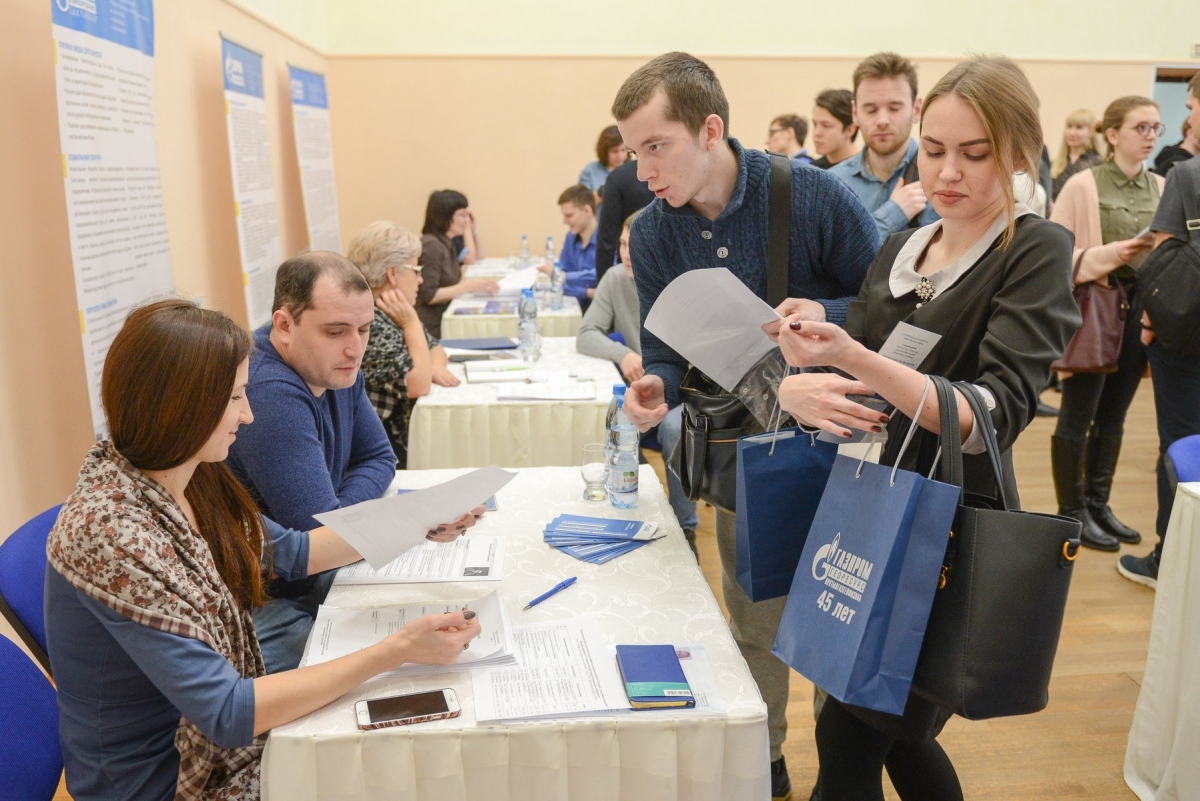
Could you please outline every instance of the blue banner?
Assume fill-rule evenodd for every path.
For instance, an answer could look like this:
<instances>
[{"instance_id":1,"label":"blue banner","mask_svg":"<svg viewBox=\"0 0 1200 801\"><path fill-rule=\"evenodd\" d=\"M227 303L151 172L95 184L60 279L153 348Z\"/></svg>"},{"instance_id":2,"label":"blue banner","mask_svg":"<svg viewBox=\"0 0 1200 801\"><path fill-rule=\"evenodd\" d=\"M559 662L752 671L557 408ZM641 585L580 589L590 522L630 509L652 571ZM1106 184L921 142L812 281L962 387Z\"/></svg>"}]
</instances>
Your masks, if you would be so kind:
<instances>
[{"instance_id":1,"label":"blue banner","mask_svg":"<svg viewBox=\"0 0 1200 801\"><path fill-rule=\"evenodd\" d=\"M263 81L263 61L260 55L222 37L222 57L225 89L259 98L264 98Z\"/></svg>"},{"instance_id":2,"label":"blue banner","mask_svg":"<svg viewBox=\"0 0 1200 801\"><path fill-rule=\"evenodd\" d=\"M137 50L148 56L154 56L154 33L153 0L50 0L52 7L52 24L89 34L102 39Z\"/></svg>"},{"instance_id":3,"label":"blue banner","mask_svg":"<svg viewBox=\"0 0 1200 801\"><path fill-rule=\"evenodd\" d=\"M324 109L328 108L325 80L323 75L306 71L289 65L289 82L292 100L295 105L302 105Z\"/></svg>"}]
</instances>

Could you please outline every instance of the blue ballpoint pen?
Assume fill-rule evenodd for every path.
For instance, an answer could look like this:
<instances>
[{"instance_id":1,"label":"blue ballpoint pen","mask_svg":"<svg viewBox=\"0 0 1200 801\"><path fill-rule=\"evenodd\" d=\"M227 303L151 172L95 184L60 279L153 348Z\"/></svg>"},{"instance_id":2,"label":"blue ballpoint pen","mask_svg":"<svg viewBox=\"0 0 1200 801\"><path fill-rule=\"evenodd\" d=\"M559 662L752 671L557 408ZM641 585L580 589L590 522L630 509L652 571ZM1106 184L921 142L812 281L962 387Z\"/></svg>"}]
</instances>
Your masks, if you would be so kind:
<instances>
[{"instance_id":1,"label":"blue ballpoint pen","mask_svg":"<svg viewBox=\"0 0 1200 801\"><path fill-rule=\"evenodd\" d=\"M570 586L577 581L577 577L571 577L558 584L545 593L535 598L522 609L527 610Z\"/></svg>"}]
</instances>

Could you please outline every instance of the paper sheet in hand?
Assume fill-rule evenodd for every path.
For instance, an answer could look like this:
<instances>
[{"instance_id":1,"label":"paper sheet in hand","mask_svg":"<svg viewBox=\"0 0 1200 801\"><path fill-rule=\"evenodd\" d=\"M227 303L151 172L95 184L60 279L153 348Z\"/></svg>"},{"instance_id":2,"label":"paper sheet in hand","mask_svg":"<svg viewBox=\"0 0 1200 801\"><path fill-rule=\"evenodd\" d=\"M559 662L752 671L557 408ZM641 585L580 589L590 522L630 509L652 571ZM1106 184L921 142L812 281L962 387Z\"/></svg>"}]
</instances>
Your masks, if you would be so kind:
<instances>
[{"instance_id":1,"label":"paper sheet in hand","mask_svg":"<svg viewBox=\"0 0 1200 801\"><path fill-rule=\"evenodd\" d=\"M502 579L506 539L486 536L471 536L444 543L428 542L409 550L377 572L365 560L343 567L336 574L334 585L418 583L452 581L482 581Z\"/></svg>"},{"instance_id":2,"label":"paper sheet in hand","mask_svg":"<svg viewBox=\"0 0 1200 801\"><path fill-rule=\"evenodd\" d=\"M919 370L921 364L929 353L942 337L941 335L921 329L905 322L899 322L880 349L879 354L915 370Z\"/></svg>"},{"instance_id":3,"label":"paper sheet in hand","mask_svg":"<svg viewBox=\"0 0 1200 801\"><path fill-rule=\"evenodd\" d=\"M520 269L506 275L498 281L499 289L496 296L519 296L522 289L532 287L538 279L539 272L535 266L527 268Z\"/></svg>"},{"instance_id":4,"label":"paper sheet in hand","mask_svg":"<svg viewBox=\"0 0 1200 801\"><path fill-rule=\"evenodd\" d=\"M360 609L319 606L304 665L315 665L348 655L378 643L412 621L430 614L443 614L468 608L476 611L482 632L453 664L445 666L405 664L390 672L395 675L421 675L487 667L516 665L511 627L497 593L493 592L472 602L415 604L398 607Z\"/></svg>"},{"instance_id":5,"label":"paper sheet in hand","mask_svg":"<svg viewBox=\"0 0 1200 801\"><path fill-rule=\"evenodd\" d=\"M425 535L439 524L455 520L483 503L517 475L492 465L422 490L363 502L352 506L314 515L319 522L330 527L353 547L376 570L380 570L410 548L426 542Z\"/></svg>"},{"instance_id":6,"label":"paper sheet in hand","mask_svg":"<svg viewBox=\"0 0 1200 801\"><path fill-rule=\"evenodd\" d=\"M646 318L645 327L727 391L732 391L749 369L768 353L778 347L761 329L762 324L779 319L779 315L726 268L690 270L674 279L661 293Z\"/></svg>"}]
</instances>

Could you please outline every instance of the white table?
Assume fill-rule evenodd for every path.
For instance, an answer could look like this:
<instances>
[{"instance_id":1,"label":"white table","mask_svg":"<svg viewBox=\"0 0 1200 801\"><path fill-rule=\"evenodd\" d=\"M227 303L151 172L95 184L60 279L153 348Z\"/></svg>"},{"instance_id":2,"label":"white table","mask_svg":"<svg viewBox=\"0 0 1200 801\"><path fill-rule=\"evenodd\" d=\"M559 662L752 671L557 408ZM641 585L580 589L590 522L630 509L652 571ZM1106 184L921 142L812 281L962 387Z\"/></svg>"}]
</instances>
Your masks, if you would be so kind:
<instances>
[{"instance_id":1,"label":"white table","mask_svg":"<svg viewBox=\"0 0 1200 801\"><path fill-rule=\"evenodd\" d=\"M574 338L545 338L541 357L534 365L534 369L568 373L594 382L595 398L588 401L497 401L497 383L466 383L462 366L452 362L450 370L465 380L457 387L433 386L430 393L415 402L409 425L408 468L482 467L493 463L508 467L571 466L581 463L583 444L603 441L605 413L615 384L623 382L617 369L611 362L576 353Z\"/></svg>"},{"instance_id":2,"label":"white table","mask_svg":"<svg viewBox=\"0 0 1200 801\"><path fill-rule=\"evenodd\" d=\"M1127 746L1124 770L1125 781L1142 801L1189 801L1200 797L1200 672L1197 668L1200 663L1200 482L1179 485L1172 511L1158 577L1147 662Z\"/></svg>"},{"instance_id":3,"label":"white table","mask_svg":"<svg viewBox=\"0 0 1200 801\"><path fill-rule=\"evenodd\" d=\"M516 313L502 314L458 314L455 310L466 307L477 307L487 303L488 297L457 297L450 304L442 319L441 339L491 337L516 337L518 320ZM575 337L583 317L578 300L571 296L564 296L562 309L555 310L539 307L538 316L538 326L544 337ZM499 299L508 300L515 303L517 298Z\"/></svg>"},{"instance_id":4,"label":"white table","mask_svg":"<svg viewBox=\"0 0 1200 801\"><path fill-rule=\"evenodd\" d=\"M431 677L373 679L320 711L274 730L268 739L262 767L264 801L415 799L422 801L695 801L767 801L770 792L769 749L765 705L687 545L652 468L642 466L639 508L625 511L580 500L583 482L576 468L525 468L498 496L498 511L486 515L467 535L505 536L508 553L502 582L375 586L334 586L327 601L331 605L369 607L428 601L473 600L498 587L514 624L544 622L585 614L597 617L611 644L701 642L710 658L727 712L725 716L696 715L691 709L481 726L475 724L473 686L468 672ZM601 566L581 562L543 544L541 529L554 515L564 512L652 520L665 527L668 536ZM363 698L453 686L464 708L460 718L369 732L357 731L352 704ZM446 480L464 471L435 470L398 472L396 487L417 488ZM520 607L570 574L580 578L571 589L525 613Z\"/></svg>"}]
</instances>

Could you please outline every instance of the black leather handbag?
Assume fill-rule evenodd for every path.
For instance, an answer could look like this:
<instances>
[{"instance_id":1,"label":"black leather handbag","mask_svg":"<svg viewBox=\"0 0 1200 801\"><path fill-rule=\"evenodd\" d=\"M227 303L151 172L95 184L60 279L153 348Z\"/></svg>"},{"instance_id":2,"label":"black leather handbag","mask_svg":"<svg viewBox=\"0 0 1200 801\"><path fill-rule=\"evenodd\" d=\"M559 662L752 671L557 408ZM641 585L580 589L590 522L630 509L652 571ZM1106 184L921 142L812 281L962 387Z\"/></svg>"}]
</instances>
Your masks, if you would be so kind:
<instances>
[{"instance_id":1,"label":"black leather handbag","mask_svg":"<svg viewBox=\"0 0 1200 801\"><path fill-rule=\"evenodd\" d=\"M682 489L690 501L703 500L717 507L731 511L735 511L737 450L737 438L762 432L764 428L736 395L727 391L694 366L689 366L679 389L683 405L681 437L675 451L668 455L667 467L679 477ZM774 308L787 299L788 258L790 225L791 166L789 157L772 153L769 209L767 302Z\"/></svg>"},{"instance_id":2,"label":"black leather handbag","mask_svg":"<svg viewBox=\"0 0 1200 801\"><path fill-rule=\"evenodd\" d=\"M992 499L964 493L954 524L911 689L916 694L967 719L978 719L1034 713L1047 706L1049 685L1073 569L1080 545L1080 523L1069 518L1010 509L1005 496L999 448L986 407L975 386L965 383L953 385L944 378L932 377L938 390L943 433L939 472L941 480L963 486L962 458L957 410L952 385L960 390L971 405L985 441L1000 498Z\"/></svg>"}]
</instances>

